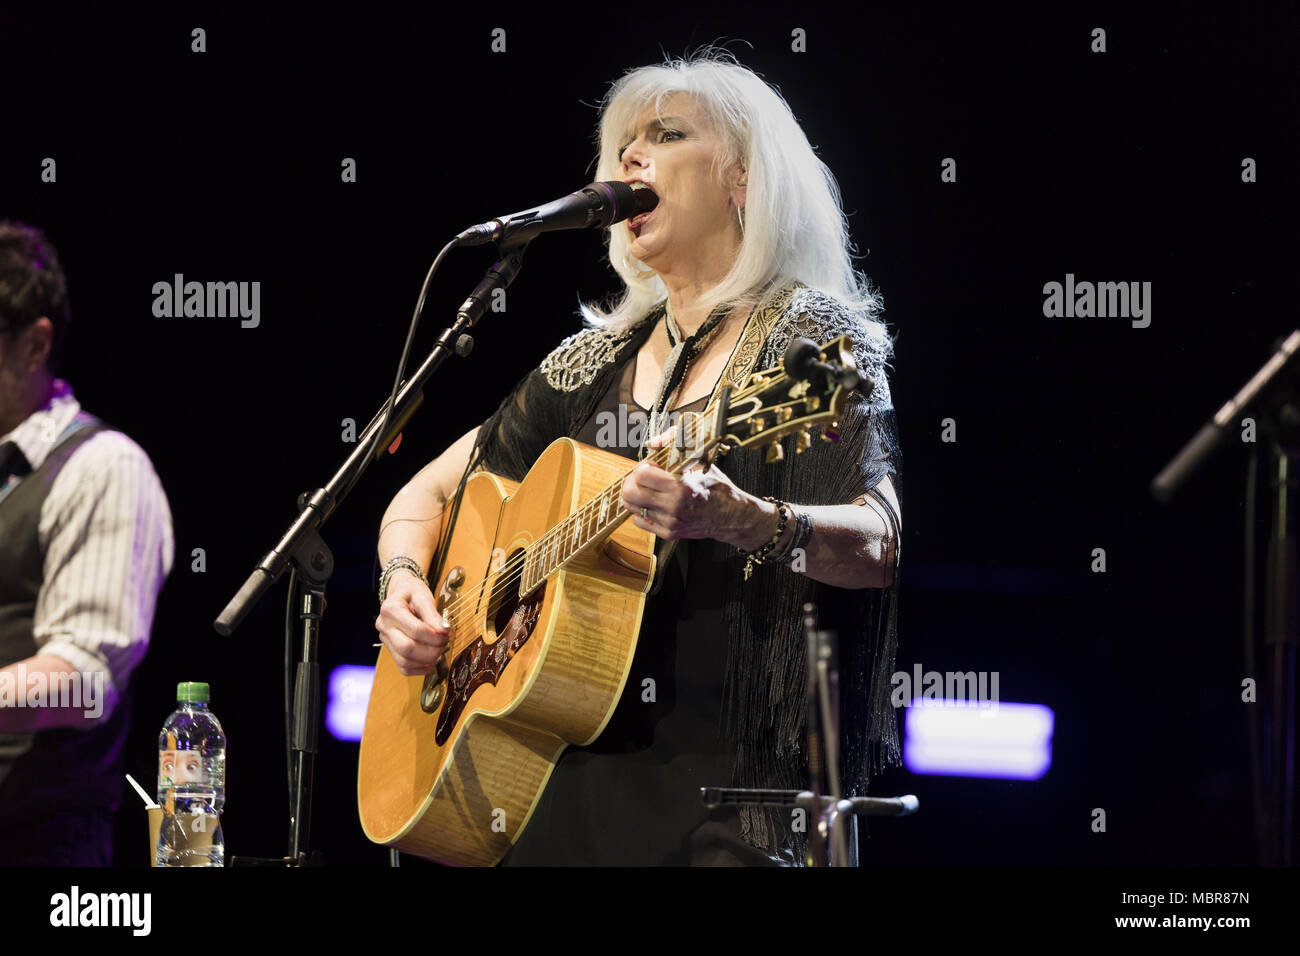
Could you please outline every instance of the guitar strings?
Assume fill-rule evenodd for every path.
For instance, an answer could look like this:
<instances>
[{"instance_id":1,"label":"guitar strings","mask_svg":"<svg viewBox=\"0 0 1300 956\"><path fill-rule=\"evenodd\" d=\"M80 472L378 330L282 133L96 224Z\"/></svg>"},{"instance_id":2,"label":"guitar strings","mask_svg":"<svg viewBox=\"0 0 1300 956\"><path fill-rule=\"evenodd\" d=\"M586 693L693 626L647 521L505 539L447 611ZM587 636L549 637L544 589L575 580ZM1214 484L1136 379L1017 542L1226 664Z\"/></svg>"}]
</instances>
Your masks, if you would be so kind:
<instances>
[{"instance_id":1,"label":"guitar strings","mask_svg":"<svg viewBox=\"0 0 1300 956\"><path fill-rule=\"evenodd\" d=\"M467 634L465 623L472 624L474 615L465 613L478 599L489 584L496 590L506 587L523 577L529 553L544 554L552 539L559 535L569 518L582 513L609 491L609 487L590 499L563 521L540 537L534 544L503 565L495 579L486 578L463 594L440 612L449 624L453 638L460 632ZM743 401L772 386L770 381L760 381L751 386L739 390L731 397L731 401ZM450 641L443 654L444 658L454 656L479 639L478 634L471 638L466 637L466 643L458 648L456 640ZM652 453L647 459L660 466L671 456L671 446L664 446ZM686 419L691 428L711 414L707 410ZM636 513L623 509L623 516L630 516ZM621 523L626 518L620 518L615 524Z\"/></svg>"},{"instance_id":2,"label":"guitar strings","mask_svg":"<svg viewBox=\"0 0 1300 956\"><path fill-rule=\"evenodd\" d=\"M487 578L472 588L441 612L450 625L453 636L459 631L466 633L465 623L472 624L474 615L464 614L490 584L494 591L509 586L522 577L530 550L538 554L545 554L550 541L560 535L562 530L565 537L570 531L564 527L570 517L583 513L596 501L607 494L611 485L589 500L557 526L546 533L533 544L532 549L526 549L515 558L503 565L495 580ZM657 464L665 464L671 455L671 448L666 446L651 454L648 459ZM465 648L458 648L454 639L443 653L452 656ZM621 508L622 517L615 522L615 526L634 512ZM479 639L476 634L465 646Z\"/></svg>"},{"instance_id":3,"label":"guitar strings","mask_svg":"<svg viewBox=\"0 0 1300 956\"><path fill-rule=\"evenodd\" d=\"M442 611L444 617L449 619L453 616L463 619L460 613L466 605L476 600L483 590L491 583L495 589L511 584L523 576L523 567L526 563L530 549L525 549L516 557L502 565L495 580L487 578L473 587ZM558 535L565 522L564 521L538 539L533 545L532 549L542 548L534 553L544 554L550 541ZM669 458L667 448L654 452L649 459L660 465ZM608 488L584 504L573 515L580 514L603 495L608 494ZM636 513L623 509L624 516Z\"/></svg>"},{"instance_id":4,"label":"guitar strings","mask_svg":"<svg viewBox=\"0 0 1300 956\"><path fill-rule=\"evenodd\" d=\"M566 538L574 526L568 520L587 511L595 502L608 493L611 485L587 501L578 509L541 537L530 547L502 566L495 581L484 580L461 596L443 611L444 617L456 616L461 619L460 613L468 602L475 601L490 582L495 589L510 584L522 577L530 553L544 555L551 541L561 535ZM671 447L664 446L652 453L647 459L662 466L671 456ZM705 413L686 419L689 439ZM630 516L637 512L622 509L622 516ZM626 518L619 517L618 524ZM744 396L738 393L738 399Z\"/></svg>"},{"instance_id":5,"label":"guitar strings","mask_svg":"<svg viewBox=\"0 0 1300 956\"><path fill-rule=\"evenodd\" d=\"M575 512L536 541L530 549L526 549L513 559L502 566L495 580L488 578L471 588L441 612L451 626L452 634L466 622L465 610L480 597L485 588L491 584L494 590L510 585L522 577L529 553L544 554L550 542L562 532L567 536L569 530L564 527L570 517L581 514L603 495L608 492L608 488L586 502ZM760 381L749 387L739 390L732 397L733 402L745 400L770 387L772 382ZM670 457L671 447L665 446L652 453L648 460L661 465ZM708 410L686 419L687 427L692 429L711 415ZM623 514L629 516L636 513L624 510ZM449 645L448 652L454 647L454 643Z\"/></svg>"},{"instance_id":6,"label":"guitar strings","mask_svg":"<svg viewBox=\"0 0 1300 956\"><path fill-rule=\"evenodd\" d=\"M459 634L467 636L468 645L479 639L477 634L471 636L476 613L474 605L481 593L490 585L494 592L507 589L523 576L528 554L525 550L520 556L504 565L495 580L488 578L476 585L443 611L443 615L450 625L453 637ZM444 653L453 656L463 648L457 647L458 641L452 640ZM615 525L634 513L620 508L622 515ZM536 543L542 546L551 536L550 532Z\"/></svg>"}]
</instances>

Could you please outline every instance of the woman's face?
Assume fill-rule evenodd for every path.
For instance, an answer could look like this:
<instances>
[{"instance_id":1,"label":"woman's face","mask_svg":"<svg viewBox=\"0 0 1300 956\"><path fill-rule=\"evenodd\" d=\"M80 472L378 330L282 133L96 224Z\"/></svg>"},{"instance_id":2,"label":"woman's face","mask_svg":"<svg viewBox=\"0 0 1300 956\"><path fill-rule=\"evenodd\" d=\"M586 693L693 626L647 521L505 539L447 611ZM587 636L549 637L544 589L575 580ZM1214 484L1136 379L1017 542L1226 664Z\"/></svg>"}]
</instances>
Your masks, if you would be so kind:
<instances>
[{"instance_id":1,"label":"woman's face","mask_svg":"<svg viewBox=\"0 0 1300 956\"><path fill-rule=\"evenodd\" d=\"M722 143L709 128L689 95L678 93L665 98L659 119L652 104L639 115L633 130L627 131L620 157L623 181L643 181L652 187L660 201L648 218L636 217L620 225L629 230L631 254L661 274L688 274L703 266L715 264L720 256L733 258L740 234L735 204L743 204L744 186L735 186L740 170L729 170L723 181L733 184L732 188L715 181L712 165Z\"/></svg>"}]
</instances>

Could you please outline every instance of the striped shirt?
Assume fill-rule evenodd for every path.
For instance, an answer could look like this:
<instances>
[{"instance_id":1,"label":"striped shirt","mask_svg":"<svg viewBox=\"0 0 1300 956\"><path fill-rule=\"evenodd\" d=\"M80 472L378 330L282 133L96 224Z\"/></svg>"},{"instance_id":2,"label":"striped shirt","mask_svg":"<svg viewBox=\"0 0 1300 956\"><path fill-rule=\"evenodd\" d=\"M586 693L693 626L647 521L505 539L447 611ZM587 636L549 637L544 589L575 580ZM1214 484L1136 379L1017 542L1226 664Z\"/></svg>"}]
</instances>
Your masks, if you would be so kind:
<instances>
[{"instance_id":1,"label":"striped shirt","mask_svg":"<svg viewBox=\"0 0 1300 956\"><path fill-rule=\"evenodd\" d=\"M104 672L104 715L113 712L131 671L140 663L146 652L158 595L172 566L174 545L171 514L165 493L146 453L124 433L105 430L91 437L74 451L56 477L42 505L38 526L39 545L44 556L43 577L34 612L33 633L39 654L57 655L81 673ZM15 445L31 470L38 469L82 408L67 383L56 378L50 401L0 439L0 464L6 460ZM22 479L0 467L0 507L9 486ZM27 469L13 468L19 475Z\"/></svg>"}]
</instances>

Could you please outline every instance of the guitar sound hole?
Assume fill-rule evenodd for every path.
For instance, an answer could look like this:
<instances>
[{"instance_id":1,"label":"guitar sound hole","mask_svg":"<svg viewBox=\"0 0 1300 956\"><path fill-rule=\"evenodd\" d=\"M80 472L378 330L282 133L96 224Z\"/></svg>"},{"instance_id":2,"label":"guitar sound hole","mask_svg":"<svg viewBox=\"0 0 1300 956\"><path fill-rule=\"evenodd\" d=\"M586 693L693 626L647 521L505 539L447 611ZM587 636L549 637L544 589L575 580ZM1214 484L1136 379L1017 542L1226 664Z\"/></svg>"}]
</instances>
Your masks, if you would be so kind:
<instances>
[{"instance_id":1,"label":"guitar sound hole","mask_svg":"<svg viewBox=\"0 0 1300 956\"><path fill-rule=\"evenodd\" d=\"M522 549L517 549L507 557L493 582L486 615L489 626L489 634L494 637L505 632L520 602L519 593L520 578L518 567L524 553Z\"/></svg>"}]
</instances>

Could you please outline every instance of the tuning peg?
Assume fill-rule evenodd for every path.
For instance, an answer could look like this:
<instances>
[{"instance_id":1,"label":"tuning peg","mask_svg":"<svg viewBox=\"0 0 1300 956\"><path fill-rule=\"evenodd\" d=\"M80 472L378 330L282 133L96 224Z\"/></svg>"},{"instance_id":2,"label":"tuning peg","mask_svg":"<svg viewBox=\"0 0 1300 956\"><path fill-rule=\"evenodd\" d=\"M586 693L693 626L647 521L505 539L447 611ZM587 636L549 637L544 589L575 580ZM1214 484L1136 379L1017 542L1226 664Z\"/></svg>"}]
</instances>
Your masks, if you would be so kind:
<instances>
[{"instance_id":1,"label":"tuning peg","mask_svg":"<svg viewBox=\"0 0 1300 956\"><path fill-rule=\"evenodd\" d=\"M811 446L811 437L807 430L796 432L795 441L795 448L796 454L801 454Z\"/></svg>"},{"instance_id":2,"label":"tuning peg","mask_svg":"<svg viewBox=\"0 0 1300 956\"><path fill-rule=\"evenodd\" d=\"M783 460L784 456L783 449L779 441L773 441L767 448L765 454L765 463L771 463Z\"/></svg>"},{"instance_id":3,"label":"tuning peg","mask_svg":"<svg viewBox=\"0 0 1300 956\"><path fill-rule=\"evenodd\" d=\"M776 421L779 423L784 423L788 422L793 418L794 412L793 408L786 406L782 406L776 410Z\"/></svg>"},{"instance_id":4,"label":"tuning peg","mask_svg":"<svg viewBox=\"0 0 1300 956\"><path fill-rule=\"evenodd\" d=\"M766 424L761 417L756 417L750 421L751 434L757 434L765 430Z\"/></svg>"}]
</instances>

